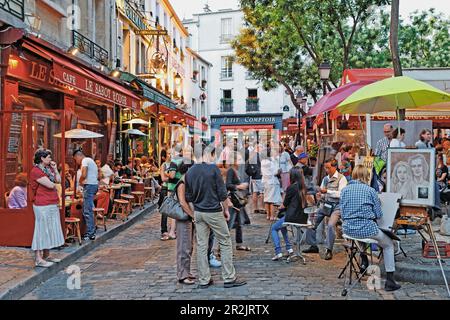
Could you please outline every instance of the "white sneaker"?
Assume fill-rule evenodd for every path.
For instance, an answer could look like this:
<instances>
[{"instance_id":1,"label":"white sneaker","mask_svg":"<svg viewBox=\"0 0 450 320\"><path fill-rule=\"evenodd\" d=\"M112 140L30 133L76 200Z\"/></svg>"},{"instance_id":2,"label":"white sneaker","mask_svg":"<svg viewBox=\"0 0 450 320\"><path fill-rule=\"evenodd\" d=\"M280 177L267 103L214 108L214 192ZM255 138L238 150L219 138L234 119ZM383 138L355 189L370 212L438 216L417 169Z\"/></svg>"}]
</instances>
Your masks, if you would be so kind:
<instances>
[{"instance_id":1,"label":"white sneaker","mask_svg":"<svg viewBox=\"0 0 450 320\"><path fill-rule=\"evenodd\" d=\"M280 254L276 254L272 259L272 261L278 261L282 259L283 257L282 253L278 253Z\"/></svg>"},{"instance_id":2,"label":"white sneaker","mask_svg":"<svg viewBox=\"0 0 450 320\"><path fill-rule=\"evenodd\" d=\"M295 252L294 251L293 249L289 249L288 252L289 255L291 255Z\"/></svg>"},{"instance_id":3,"label":"white sneaker","mask_svg":"<svg viewBox=\"0 0 450 320\"><path fill-rule=\"evenodd\" d=\"M211 253L209 261L209 265L214 268L218 268L222 265L220 261L216 259L216 257L212 254Z\"/></svg>"}]
</instances>

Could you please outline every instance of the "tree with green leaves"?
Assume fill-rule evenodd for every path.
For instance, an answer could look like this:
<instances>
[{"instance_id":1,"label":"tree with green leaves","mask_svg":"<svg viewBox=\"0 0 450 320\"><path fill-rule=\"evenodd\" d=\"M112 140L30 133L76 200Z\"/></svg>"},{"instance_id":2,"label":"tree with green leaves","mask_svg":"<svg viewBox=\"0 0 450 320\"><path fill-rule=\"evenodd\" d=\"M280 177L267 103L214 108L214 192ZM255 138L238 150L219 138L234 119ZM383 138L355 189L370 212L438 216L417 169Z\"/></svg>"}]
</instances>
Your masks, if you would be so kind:
<instances>
[{"instance_id":1,"label":"tree with green leaves","mask_svg":"<svg viewBox=\"0 0 450 320\"><path fill-rule=\"evenodd\" d=\"M236 52L237 62L245 66L255 78L263 82L263 87L269 89L281 84L286 88L295 107L304 114L294 95L294 88L301 88L317 101L317 91L321 88L318 67L324 60L328 60L333 66L329 81L336 87L340 78L343 69L348 67L354 39L360 25L370 18L374 14L373 7L387 4L387 0L326 0L322 1L280 0L276 1L264 0L240 0L247 26L243 29L232 45Z\"/></svg>"}]
</instances>

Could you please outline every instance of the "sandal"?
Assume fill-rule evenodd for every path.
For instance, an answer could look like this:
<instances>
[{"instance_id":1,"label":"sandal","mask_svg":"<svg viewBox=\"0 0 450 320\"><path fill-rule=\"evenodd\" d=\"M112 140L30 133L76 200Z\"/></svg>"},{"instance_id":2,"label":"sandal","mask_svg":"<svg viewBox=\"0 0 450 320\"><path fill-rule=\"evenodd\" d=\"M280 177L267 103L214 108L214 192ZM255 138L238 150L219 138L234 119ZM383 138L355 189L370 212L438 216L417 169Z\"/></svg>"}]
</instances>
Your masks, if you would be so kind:
<instances>
[{"instance_id":1,"label":"sandal","mask_svg":"<svg viewBox=\"0 0 450 320\"><path fill-rule=\"evenodd\" d=\"M251 251L251 248L250 247L241 245L242 246L236 246L236 250L243 251Z\"/></svg>"},{"instance_id":2,"label":"sandal","mask_svg":"<svg viewBox=\"0 0 450 320\"><path fill-rule=\"evenodd\" d=\"M61 262L61 259L56 258L52 258L48 257L44 259L46 260L46 261L54 263L58 263Z\"/></svg>"},{"instance_id":3,"label":"sandal","mask_svg":"<svg viewBox=\"0 0 450 320\"><path fill-rule=\"evenodd\" d=\"M179 280L179 284L180 283L188 285L192 285L195 284L195 281L191 280L189 277L181 280Z\"/></svg>"},{"instance_id":4,"label":"sandal","mask_svg":"<svg viewBox=\"0 0 450 320\"><path fill-rule=\"evenodd\" d=\"M176 238L176 236L172 237L174 236L168 236L168 240L175 240Z\"/></svg>"}]
</instances>

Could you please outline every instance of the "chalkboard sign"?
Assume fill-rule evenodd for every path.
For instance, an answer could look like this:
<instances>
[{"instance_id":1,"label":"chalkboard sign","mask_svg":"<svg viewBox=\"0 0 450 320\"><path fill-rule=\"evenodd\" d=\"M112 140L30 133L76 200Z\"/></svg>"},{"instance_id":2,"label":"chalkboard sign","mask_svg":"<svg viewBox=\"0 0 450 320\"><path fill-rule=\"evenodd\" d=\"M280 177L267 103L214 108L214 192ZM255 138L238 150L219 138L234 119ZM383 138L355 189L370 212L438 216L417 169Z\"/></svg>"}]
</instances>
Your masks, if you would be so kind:
<instances>
[{"instance_id":1,"label":"chalkboard sign","mask_svg":"<svg viewBox=\"0 0 450 320\"><path fill-rule=\"evenodd\" d=\"M22 132L22 128L23 114L19 113L12 113L11 116L11 122L9 131L8 148L8 153L12 153L16 154L19 150L19 146Z\"/></svg>"}]
</instances>

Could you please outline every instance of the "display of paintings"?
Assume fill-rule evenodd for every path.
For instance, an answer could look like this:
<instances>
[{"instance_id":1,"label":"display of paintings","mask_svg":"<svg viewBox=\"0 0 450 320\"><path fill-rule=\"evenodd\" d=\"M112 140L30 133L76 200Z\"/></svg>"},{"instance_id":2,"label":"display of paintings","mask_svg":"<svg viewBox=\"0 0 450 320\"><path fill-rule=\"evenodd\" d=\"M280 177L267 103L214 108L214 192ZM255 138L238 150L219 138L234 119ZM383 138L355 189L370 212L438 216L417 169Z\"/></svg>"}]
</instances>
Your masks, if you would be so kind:
<instances>
[{"instance_id":1,"label":"display of paintings","mask_svg":"<svg viewBox=\"0 0 450 320\"><path fill-rule=\"evenodd\" d=\"M430 206L434 205L434 192L435 184L434 180L435 162L435 149L388 149L387 178L387 192L402 193L402 204L419 205L425 205Z\"/></svg>"}]
</instances>

